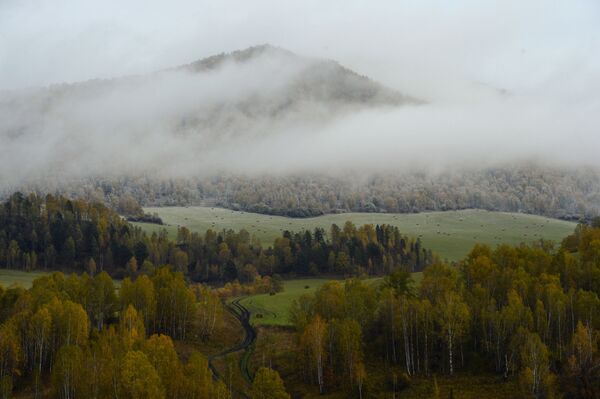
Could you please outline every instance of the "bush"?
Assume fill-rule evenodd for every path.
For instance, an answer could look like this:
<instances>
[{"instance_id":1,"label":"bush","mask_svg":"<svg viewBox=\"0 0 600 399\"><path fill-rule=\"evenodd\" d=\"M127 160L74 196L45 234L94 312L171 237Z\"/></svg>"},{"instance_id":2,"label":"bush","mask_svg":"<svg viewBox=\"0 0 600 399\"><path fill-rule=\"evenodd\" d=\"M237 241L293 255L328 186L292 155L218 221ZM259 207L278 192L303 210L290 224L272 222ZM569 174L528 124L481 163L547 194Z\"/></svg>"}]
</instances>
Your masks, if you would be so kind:
<instances>
[{"instance_id":1,"label":"bush","mask_svg":"<svg viewBox=\"0 0 600 399\"><path fill-rule=\"evenodd\" d=\"M397 373L399 372L392 371L392 373L388 374L386 380L387 385L389 390L393 391L398 392L407 388L411 385L412 381L410 377L404 372Z\"/></svg>"}]
</instances>

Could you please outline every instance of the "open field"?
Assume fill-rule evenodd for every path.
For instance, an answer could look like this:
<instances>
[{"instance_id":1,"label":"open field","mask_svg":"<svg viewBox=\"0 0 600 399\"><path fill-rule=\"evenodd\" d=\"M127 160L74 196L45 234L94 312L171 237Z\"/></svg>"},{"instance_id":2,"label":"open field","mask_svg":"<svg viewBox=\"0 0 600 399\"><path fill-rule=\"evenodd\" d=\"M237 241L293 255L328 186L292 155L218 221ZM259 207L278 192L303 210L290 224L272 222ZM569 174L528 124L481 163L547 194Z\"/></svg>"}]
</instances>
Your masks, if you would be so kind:
<instances>
[{"instance_id":1,"label":"open field","mask_svg":"<svg viewBox=\"0 0 600 399\"><path fill-rule=\"evenodd\" d=\"M285 229L295 231L320 227L327 229L334 223L342 226L348 219L357 225L369 224L391 224L399 227L401 233L413 237L420 237L425 247L432 250L443 258L453 261L458 260L465 256L475 243L485 243L493 246L503 243L514 245L524 242L530 243L541 238L558 242L573 231L575 223L532 215L474 210L404 214L348 213L301 219L240 212L220 208L200 207L163 207L159 208L144 208L147 213L157 213L167 225L163 226L149 224L135 223L150 233L165 227L172 238L176 236L177 226L185 226L193 231L204 232L210 228L217 230L228 229L245 229L269 246Z\"/></svg>"},{"instance_id":2,"label":"open field","mask_svg":"<svg viewBox=\"0 0 600 399\"><path fill-rule=\"evenodd\" d=\"M34 279L49 273L41 272L28 272L6 269L0 269L0 285L6 288L14 284L22 286L24 288L30 288Z\"/></svg>"},{"instance_id":3,"label":"open field","mask_svg":"<svg viewBox=\"0 0 600 399\"><path fill-rule=\"evenodd\" d=\"M289 308L293 300L297 299L303 294L307 294L312 293L331 279L318 279L305 279L289 280L284 282L284 291L275 295L263 294L255 295L244 298L239 302L251 312L251 323L255 325L277 325L282 326L289 325L288 314Z\"/></svg>"},{"instance_id":4,"label":"open field","mask_svg":"<svg viewBox=\"0 0 600 399\"><path fill-rule=\"evenodd\" d=\"M239 302L251 312L251 323L255 325L289 326L288 314L291 302L304 294L309 294L313 293L325 283L332 279L320 278L312 278L310 279L300 279L288 280L284 282L284 291L275 295L263 294L250 296L243 299ZM372 284L376 284L381 281L381 277L365 280ZM422 273L414 273L415 281L419 281Z\"/></svg>"}]
</instances>

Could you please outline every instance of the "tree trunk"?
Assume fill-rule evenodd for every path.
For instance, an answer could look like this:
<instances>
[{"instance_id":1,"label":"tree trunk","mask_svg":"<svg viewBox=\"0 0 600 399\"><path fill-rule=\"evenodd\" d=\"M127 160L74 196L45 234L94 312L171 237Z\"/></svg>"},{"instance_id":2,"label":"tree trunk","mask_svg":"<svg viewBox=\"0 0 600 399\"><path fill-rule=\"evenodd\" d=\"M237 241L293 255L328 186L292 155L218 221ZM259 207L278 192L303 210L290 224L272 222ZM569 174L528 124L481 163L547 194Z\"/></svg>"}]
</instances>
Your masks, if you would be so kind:
<instances>
[{"instance_id":1,"label":"tree trunk","mask_svg":"<svg viewBox=\"0 0 600 399\"><path fill-rule=\"evenodd\" d=\"M449 369L450 375L453 375L453 350L452 333L450 328L448 331L448 338L449 358Z\"/></svg>"}]
</instances>

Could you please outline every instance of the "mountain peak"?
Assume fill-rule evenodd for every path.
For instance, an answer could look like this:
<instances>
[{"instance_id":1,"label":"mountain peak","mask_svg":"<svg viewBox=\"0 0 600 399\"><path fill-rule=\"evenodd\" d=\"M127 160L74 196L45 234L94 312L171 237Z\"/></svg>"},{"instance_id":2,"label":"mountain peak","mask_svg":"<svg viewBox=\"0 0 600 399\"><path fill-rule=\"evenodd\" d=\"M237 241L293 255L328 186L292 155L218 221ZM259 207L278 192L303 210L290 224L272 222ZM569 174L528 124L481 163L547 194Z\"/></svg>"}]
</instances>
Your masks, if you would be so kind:
<instances>
[{"instance_id":1,"label":"mountain peak","mask_svg":"<svg viewBox=\"0 0 600 399\"><path fill-rule=\"evenodd\" d=\"M218 69L226 63L243 64L264 57L278 58L290 62L289 66L295 63L304 65L303 72L299 74L294 82L293 91L297 94L302 93L305 98L313 100L318 99L326 103L331 102L361 103L365 105L397 105L409 103L416 104L421 103L421 101L402 94L348 68L333 60L309 57L297 54L284 48L265 43L227 53L222 53L205 58L177 68L199 73Z\"/></svg>"},{"instance_id":2,"label":"mountain peak","mask_svg":"<svg viewBox=\"0 0 600 399\"><path fill-rule=\"evenodd\" d=\"M232 61L236 63L242 63L264 55L275 55L293 58L303 58L298 55L286 49L266 43L227 53L221 53L198 60L184 66L182 67L194 71L203 71L217 68L227 61Z\"/></svg>"}]
</instances>

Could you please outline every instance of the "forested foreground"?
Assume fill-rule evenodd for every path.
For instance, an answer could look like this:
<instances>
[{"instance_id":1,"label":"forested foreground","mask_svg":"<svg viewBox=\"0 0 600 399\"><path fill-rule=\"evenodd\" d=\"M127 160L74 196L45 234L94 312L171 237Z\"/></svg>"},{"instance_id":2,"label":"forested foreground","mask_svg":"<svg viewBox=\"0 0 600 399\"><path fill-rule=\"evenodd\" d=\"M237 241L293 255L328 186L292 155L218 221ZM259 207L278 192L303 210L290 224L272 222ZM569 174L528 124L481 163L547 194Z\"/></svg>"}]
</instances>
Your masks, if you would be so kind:
<instances>
[{"instance_id":1,"label":"forested foreground","mask_svg":"<svg viewBox=\"0 0 600 399\"><path fill-rule=\"evenodd\" d=\"M148 235L100 203L93 203L61 197L14 194L9 200L0 205L0 267L27 270L64 270L93 273L104 270L115 277L134 276L141 271L155 266L170 264L194 281L232 281L253 282L258 275L288 274L309 275L329 274L346 275L383 275L398 266L411 271L420 271L434 260L432 253L423 248L419 240L410 239L402 235L396 226L385 225L379 226L367 225L359 227L347 222L342 228L332 224L329 233L322 229L292 233L286 230L267 249L246 231L206 231L205 235L190 232L186 227L179 228L176 241L169 240L165 231Z\"/></svg>"},{"instance_id":2,"label":"forested foreground","mask_svg":"<svg viewBox=\"0 0 600 399\"><path fill-rule=\"evenodd\" d=\"M536 246L496 247L476 246L460 264L452 266L437 262L426 268L417 287L409 274L398 267L378 285L357 279L332 281L294 303L290 312L294 325L293 349L283 348L274 340L270 345L268 357L277 357L278 350L294 350L294 361L282 368L283 382L276 371L264 367L256 371L251 389L247 390L252 398L287 398L312 391L333 397L378 398L394 394L409 398L413 384L426 384L425 393L414 397L442 397L436 381L452 381L453 376L463 384L476 383L464 375L496 375L496 381L487 387L506 394L494 397L539 398L597 398L600 392L600 228L582 225L557 248L543 242ZM214 379L206 355L196 351L176 351L178 341L192 344L211 340L223 322L224 310L219 295L225 292L187 283L182 273L172 271L172 267L152 268L122 281L118 290L106 272L68 276L58 273L36 279L30 290L14 287L0 289L0 392L2 396L76 398L228 398L239 389Z\"/></svg>"},{"instance_id":3,"label":"forested foreground","mask_svg":"<svg viewBox=\"0 0 600 399\"><path fill-rule=\"evenodd\" d=\"M313 393L341 397L372 398L411 394L413 385L426 384L426 397L442 397L436 379L463 381L465 375L495 375L498 390L509 389L510 397L535 398L596 398L600 396L600 225L581 225L558 246L543 241L531 246L475 246L463 261L451 265L443 263L389 226L332 226L330 231L285 232L266 250L243 231L208 232L202 236L181 228L176 241L169 241L164 234L146 235L103 206L48 196L44 198L16 195L0 207L0 241L3 266L28 268L55 267L69 261L68 268L79 273L66 277L60 272L35 280L30 290L14 287L0 289L0 392L2 396L80 398L227 398L240 389L213 378L206 355L196 351L176 352L177 343L195 344L212 340L225 318L221 297L258 292L271 292L275 301L281 286L276 273L363 275L367 273L386 275L378 285L355 278L330 282L293 303L290 313L294 326L292 350L271 342L268 354L262 353L262 364L284 350L295 352L285 365L269 361L270 368L257 369L252 387L245 390L254 398L283 398ZM196 280L233 281L216 290L192 283ZM410 274L418 264L424 267L422 280L415 284ZM107 272L126 277L118 290Z\"/></svg>"},{"instance_id":4,"label":"forested foreground","mask_svg":"<svg viewBox=\"0 0 600 399\"><path fill-rule=\"evenodd\" d=\"M547 243L531 246L489 248L477 245L458 267L437 263L425 269L419 287L413 285L410 275L397 268L378 289L357 280L327 283L314 294L304 296L292 306L291 313L295 324L299 363L297 373L306 384L313 384L322 394L344 390L349 396L364 397L379 392L399 392L410 387L412 381L427 378L431 383L431 396L436 397L435 375L453 375L459 372L496 373L499 382L513 382L518 388L513 397L554 398L600 398L600 229L582 225L556 249Z\"/></svg>"},{"instance_id":5,"label":"forested foreground","mask_svg":"<svg viewBox=\"0 0 600 399\"><path fill-rule=\"evenodd\" d=\"M222 308L220 299L212 291L200 286L189 286L181 273L175 273L164 267L138 277L135 281L125 278L118 291L111 278L104 272L91 277L86 274L65 276L59 272L35 280L29 291L19 287L0 288L0 398L10 398L13 392L21 397L94 398L230 398L230 390L221 382L214 380L206 356L194 350L183 359L178 356L173 341L195 341L208 339L222 321Z\"/></svg>"}]
</instances>

